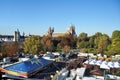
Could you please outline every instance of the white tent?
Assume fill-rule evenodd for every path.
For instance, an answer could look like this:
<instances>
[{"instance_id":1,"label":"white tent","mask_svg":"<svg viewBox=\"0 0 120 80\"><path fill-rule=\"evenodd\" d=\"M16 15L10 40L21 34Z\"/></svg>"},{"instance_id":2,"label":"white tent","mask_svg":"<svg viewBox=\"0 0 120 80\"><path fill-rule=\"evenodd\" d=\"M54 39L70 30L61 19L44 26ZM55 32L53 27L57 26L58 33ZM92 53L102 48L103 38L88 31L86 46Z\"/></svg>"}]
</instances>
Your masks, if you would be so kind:
<instances>
[{"instance_id":1,"label":"white tent","mask_svg":"<svg viewBox=\"0 0 120 80\"><path fill-rule=\"evenodd\" d=\"M115 67L114 66L114 62L110 61L110 63L109 61L107 65L111 68Z\"/></svg>"},{"instance_id":2,"label":"white tent","mask_svg":"<svg viewBox=\"0 0 120 80\"><path fill-rule=\"evenodd\" d=\"M108 67L108 62L105 61L104 60L100 66L100 68L105 69L110 69L109 65Z\"/></svg>"},{"instance_id":3,"label":"white tent","mask_svg":"<svg viewBox=\"0 0 120 80\"><path fill-rule=\"evenodd\" d=\"M97 60L99 61L96 61L95 65L101 66L100 65L102 64L102 60Z\"/></svg>"},{"instance_id":4,"label":"white tent","mask_svg":"<svg viewBox=\"0 0 120 80\"><path fill-rule=\"evenodd\" d=\"M120 68L120 63L118 62L114 62L114 68Z\"/></svg>"},{"instance_id":5,"label":"white tent","mask_svg":"<svg viewBox=\"0 0 120 80\"><path fill-rule=\"evenodd\" d=\"M90 59L88 61L87 59L84 63L84 64L88 64L93 60Z\"/></svg>"},{"instance_id":6,"label":"white tent","mask_svg":"<svg viewBox=\"0 0 120 80\"><path fill-rule=\"evenodd\" d=\"M115 62L109 61L110 62L99 60L92 59L94 60L91 59L89 60L87 60L83 63L85 64L96 65L101 66L99 67L105 69L116 68L120 68L120 63L119 62Z\"/></svg>"},{"instance_id":7,"label":"white tent","mask_svg":"<svg viewBox=\"0 0 120 80\"><path fill-rule=\"evenodd\" d=\"M94 65L95 65L95 64L97 61L95 59L93 60L88 64Z\"/></svg>"}]
</instances>

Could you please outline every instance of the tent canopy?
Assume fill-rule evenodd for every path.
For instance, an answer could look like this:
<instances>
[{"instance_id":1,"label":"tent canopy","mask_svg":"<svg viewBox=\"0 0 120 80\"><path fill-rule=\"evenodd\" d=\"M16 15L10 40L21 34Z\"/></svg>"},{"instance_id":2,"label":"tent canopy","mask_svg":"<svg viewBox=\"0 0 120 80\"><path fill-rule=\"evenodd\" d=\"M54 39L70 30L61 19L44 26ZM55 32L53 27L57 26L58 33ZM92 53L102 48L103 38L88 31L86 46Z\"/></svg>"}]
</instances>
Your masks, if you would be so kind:
<instances>
[{"instance_id":1,"label":"tent canopy","mask_svg":"<svg viewBox=\"0 0 120 80\"><path fill-rule=\"evenodd\" d=\"M18 72L23 72L28 73L32 71L36 70L36 69L41 67L41 68L51 63L52 61L51 60L47 60L42 58L33 58L33 59L26 61L15 64L4 68L7 70Z\"/></svg>"}]
</instances>

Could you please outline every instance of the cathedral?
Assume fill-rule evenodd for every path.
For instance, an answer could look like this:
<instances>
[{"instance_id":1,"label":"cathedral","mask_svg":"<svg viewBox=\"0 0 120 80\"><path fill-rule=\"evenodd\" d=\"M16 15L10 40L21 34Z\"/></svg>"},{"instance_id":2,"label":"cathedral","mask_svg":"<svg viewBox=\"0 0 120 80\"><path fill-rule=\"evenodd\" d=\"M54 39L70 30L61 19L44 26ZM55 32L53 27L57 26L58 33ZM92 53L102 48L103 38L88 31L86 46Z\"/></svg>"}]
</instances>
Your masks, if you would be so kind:
<instances>
[{"instance_id":1,"label":"cathedral","mask_svg":"<svg viewBox=\"0 0 120 80\"><path fill-rule=\"evenodd\" d=\"M55 38L56 37L64 36L66 34L70 34L74 36L76 36L75 27L76 26L71 25L68 30L64 33L54 33L54 28L49 27L49 28L46 34L44 35L46 36L50 36Z\"/></svg>"}]
</instances>

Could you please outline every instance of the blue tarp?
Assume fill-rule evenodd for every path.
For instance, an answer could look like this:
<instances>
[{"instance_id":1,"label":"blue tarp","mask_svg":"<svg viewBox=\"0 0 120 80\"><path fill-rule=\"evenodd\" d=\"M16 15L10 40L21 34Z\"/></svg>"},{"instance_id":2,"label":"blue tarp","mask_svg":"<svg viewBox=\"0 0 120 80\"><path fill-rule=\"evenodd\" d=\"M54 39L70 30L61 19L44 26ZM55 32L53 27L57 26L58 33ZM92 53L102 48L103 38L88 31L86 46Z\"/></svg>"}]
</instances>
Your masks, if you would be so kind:
<instances>
[{"instance_id":1,"label":"blue tarp","mask_svg":"<svg viewBox=\"0 0 120 80\"><path fill-rule=\"evenodd\" d=\"M4 68L7 70L9 70L17 72L24 72L28 73L35 70L39 68L41 68L51 63L52 61L51 60L47 60L43 58L33 58L33 59L26 61L15 64Z\"/></svg>"}]
</instances>

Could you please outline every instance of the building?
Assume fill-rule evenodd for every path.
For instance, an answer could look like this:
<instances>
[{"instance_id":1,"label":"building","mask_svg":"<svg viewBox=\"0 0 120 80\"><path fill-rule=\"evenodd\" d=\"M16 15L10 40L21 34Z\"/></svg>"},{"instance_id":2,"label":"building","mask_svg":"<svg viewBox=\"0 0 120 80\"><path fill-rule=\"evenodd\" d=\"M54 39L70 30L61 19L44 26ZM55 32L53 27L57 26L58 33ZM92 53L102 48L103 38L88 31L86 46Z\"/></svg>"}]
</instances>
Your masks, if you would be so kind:
<instances>
[{"instance_id":1,"label":"building","mask_svg":"<svg viewBox=\"0 0 120 80\"><path fill-rule=\"evenodd\" d=\"M23 34L22 36L17 28L17 31L14 32L14 35L0 35L0 42L11 42L15 41L19 42L24 41L26 37L24 33Z\"/></svg>"},{"instance_id":2,"label":"building","mask_svg":"<svg viewBox=\"0 0 120 80\"><path fill-rule=\"evenodd\" d=\"M27 35L26 37L24 31L22 35L21 35L18 29L14 32L14 35L0 35L0 42L12 42L16 41L17 42L21 42L25 40L25 38L29 37ZM75 26L71 25L68 30L64 33L54 33L54 28L49 27L49 28L46 34L44 35L46 36L50 36L54 38L58 37L63 36L66 34L70 34L74 36L77 36L75 30ZM31 36L30 34L29 36Z\"/></svg>"},{"instance_id":3,"label":"building","mask_svg":"<svg viewBox=\"0 0 120 80\"><path fill-rule=\"evenodd\" d=\"M76 36L75 27L76 26L71 25L69 29L64 33L54 33L54 28L49 27L48 31L47 32L45 35L46 36L50 36L55 38L56 37L64 36L66 34L70 34L74 36Z\"/></svg>"}]
</instances>

